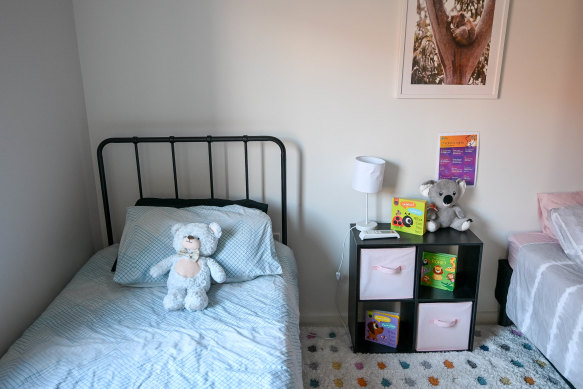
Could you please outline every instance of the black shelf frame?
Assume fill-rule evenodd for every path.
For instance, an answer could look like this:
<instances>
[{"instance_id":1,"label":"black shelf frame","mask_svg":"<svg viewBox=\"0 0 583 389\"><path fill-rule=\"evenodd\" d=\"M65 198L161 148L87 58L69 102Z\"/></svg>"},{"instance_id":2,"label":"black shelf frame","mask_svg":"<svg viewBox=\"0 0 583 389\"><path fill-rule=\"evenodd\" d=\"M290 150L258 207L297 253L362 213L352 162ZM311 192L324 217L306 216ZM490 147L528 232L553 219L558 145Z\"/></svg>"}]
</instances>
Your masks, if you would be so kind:
<instances>
[{"instance_id":1,"label":"black shelf frame","mask_svg":"<svg viewBox=\"0 0 583 389\"><path fill-rule=\"evenodd\" d=\"M417 316L419 303L439 303L472 302L472 313L468 346L467 350L472 350L476 317L483 243L474 233L469 230L462 232L447 228L421 236L399 232L400 238L361 240L358 235L359 231L351 230L349 274L348 313L348 326L354 352L369 353L416 352ZM413 298L403 299L359 300L360 285L360 253L362 249L389 248L401 248L416 246L415 274ZM420 281L423 251L447 252L452 248L457 249L456 280L454 291L448 291L420 285ZM375 309L391 311L394 305L399 303L402 309L399 327L399 342L396 349L365 340L364 316L365 311ZM390 229L390 224L380 223L377 229Z\"/></svg>"}]
</instances>

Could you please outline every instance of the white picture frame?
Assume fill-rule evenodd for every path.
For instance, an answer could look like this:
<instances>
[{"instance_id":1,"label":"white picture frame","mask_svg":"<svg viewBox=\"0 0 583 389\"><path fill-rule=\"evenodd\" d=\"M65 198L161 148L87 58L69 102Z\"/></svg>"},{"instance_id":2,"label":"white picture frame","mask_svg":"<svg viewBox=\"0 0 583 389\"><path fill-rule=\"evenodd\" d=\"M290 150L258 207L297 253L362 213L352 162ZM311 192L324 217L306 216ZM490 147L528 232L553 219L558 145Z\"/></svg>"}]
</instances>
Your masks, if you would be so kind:
<instances>
[{"instance_id":1,"label":"white picture frame","mask_svg":"<svg viewBox=\"0 0 583 389\"><path fill-rule=\"evenodd\" d=\"M486 70L481 72L485 75L485 82L481 77L477 80L470 78L476 84L451 84L451 73L455 71L455 67L449 66L450 84L444 84L445 75L441 84L434 80L426 81L419 81L423 77L412 77L416 74L424 74L420 66L413 66L414 55L415 33L423 30L417 26L419 20L429 21L427 29L431 29L431 20L430 16L422 17L429 14L427 2L445 2L444 10L450 9L455 0L419 0L421 7L422 12L418 13L417 0L403 0L402 6L403 10L402 23L401 53L399 65L398 85L397 98L463 98L492 99L498 98L508 14L510 0L484 0L484 4L494 2L493 17L491 25L491 34L489 42L489 50L487 62ZM452 50L464 50L478 45L481 34L475 34L475 41L464 46L454 41L454 24L448 21L447 27L450 35L451 43L443 38L441 47L450 48L452 43L457 46ZM432 41L427 44L434 44L434 53L439 54L437 46L433 41L433 34L427 34L427 38L418 42ZM435 64L443 59L440 55L428 56ZM478 31L479 19L474 25L474 31ZM443 13L434 12L433 15L443 15ZM449 17L454 16L445 11ZM467 64L474 63L468 60ZM484 49L479 52L485 53ZM445 35L445 30L441 35ZM435 70L439 66L434 66Z\"/></svg>"}]
</instances>

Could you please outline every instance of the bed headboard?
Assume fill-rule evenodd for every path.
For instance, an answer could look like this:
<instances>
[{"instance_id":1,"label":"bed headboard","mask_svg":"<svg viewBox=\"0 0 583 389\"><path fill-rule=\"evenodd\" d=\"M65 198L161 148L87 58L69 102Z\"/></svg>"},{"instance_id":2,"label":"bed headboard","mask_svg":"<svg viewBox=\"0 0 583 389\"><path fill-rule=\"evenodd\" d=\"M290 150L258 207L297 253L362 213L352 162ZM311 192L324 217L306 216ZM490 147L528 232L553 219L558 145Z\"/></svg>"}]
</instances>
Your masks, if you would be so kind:
<instances>
[{"instance_id":1,"label":"bed headboard","mask_svg":"<svg viewBox=\"0 0 583 389\"><path fill-rule=\"evenodd\" d=\"M125 137L109 138L102 141L97 148L97 157L107 235L109 245L113 244L113 234L103 155L103 149L109 144L118 143L134 144L134 150L140 199L143 198L142 179L140 167L139 143L169 143L172 158L173 178L175 198L179 200L175 145L177 143L207 143L208 157L208 162L210 181L209 185L211 198L215 199L213 176L212 144L219 142L242 142L244 147L245 184L246 194L246 199L249 200L249 187L248 142L272 142L279 146L280 152L281 202L282 242L287 245L286 173L286 150L282 141L275 137L269 136L209 136L198 137Z\"/></svg>"}]
</instances>

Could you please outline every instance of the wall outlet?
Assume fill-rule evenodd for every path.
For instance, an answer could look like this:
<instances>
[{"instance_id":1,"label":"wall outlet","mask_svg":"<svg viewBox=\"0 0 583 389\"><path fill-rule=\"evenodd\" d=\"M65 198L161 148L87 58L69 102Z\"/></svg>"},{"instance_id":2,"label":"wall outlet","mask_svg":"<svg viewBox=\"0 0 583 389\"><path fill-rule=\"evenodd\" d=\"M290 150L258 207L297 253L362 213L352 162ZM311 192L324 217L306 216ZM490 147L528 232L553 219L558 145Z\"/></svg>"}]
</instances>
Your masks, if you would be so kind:
<instances>
[{"instance_id":1,"label":"wall outlet","mask_svg":"<svg viewBox=\"0 0 583 389\"><path fill-rule=\"evenodd\" d=\"M276 241L281 242L281 233L277 232L274 232L273 235L273 239Z\"/></svg>"}]
</instances>

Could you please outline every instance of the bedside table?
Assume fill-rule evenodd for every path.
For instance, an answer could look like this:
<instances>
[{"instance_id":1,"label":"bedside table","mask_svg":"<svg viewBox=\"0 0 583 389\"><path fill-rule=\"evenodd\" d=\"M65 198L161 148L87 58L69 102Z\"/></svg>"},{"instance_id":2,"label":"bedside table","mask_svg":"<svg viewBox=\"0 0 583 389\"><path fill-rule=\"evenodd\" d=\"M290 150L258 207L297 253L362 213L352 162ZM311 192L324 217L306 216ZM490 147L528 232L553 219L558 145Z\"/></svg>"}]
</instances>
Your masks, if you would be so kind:
<instances>
[{"instance_id":1,"label":"bedside table","mask_svg":"<svg viewBox=\"0 0 583 389\"><path fill-rule=\"evenodd\" d=\"M351 230L349 272L348 323L353 352L376 353L461 350L472 350L483 242L469 230L462 232L447 228L421 236L399 232L400 238L360 240L357 229ZM449 291L421 285L421 277L424 251L457 255L454 291ZM400 313L398 343L396 348L365 340L365 317L368 310L377 310ZM378 229L390 229L390 224L379 224Z\"/></svg>"}]
</instances>

